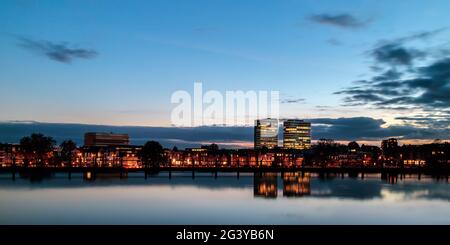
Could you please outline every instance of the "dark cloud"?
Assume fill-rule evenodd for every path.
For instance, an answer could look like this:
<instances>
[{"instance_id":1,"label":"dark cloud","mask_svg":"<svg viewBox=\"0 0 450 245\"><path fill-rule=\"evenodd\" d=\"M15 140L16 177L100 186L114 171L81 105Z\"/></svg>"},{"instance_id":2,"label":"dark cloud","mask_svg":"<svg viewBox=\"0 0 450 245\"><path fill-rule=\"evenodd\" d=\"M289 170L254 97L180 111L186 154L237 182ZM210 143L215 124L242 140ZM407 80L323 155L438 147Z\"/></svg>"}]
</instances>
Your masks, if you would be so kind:
<instances>
[{"instance_id":1,"label":"dark cloud","mask_svg":"<svg viewBox=\"0 0 450 245\"><path fill-rule=\"evenodd\" d=\"M450 126L450 116L449 118L447 113L447 115L432 115L426 114L424 115L420 115L406 116L396 117L397 120L400 120L406 123L406 124L410 123L414 123L416 125L420 126L424 126L434 128L444 128L448 127L449 124Z\"/></svg>"},{"instance_id":2,"label":"dark cloud","mask_svg":"<svg viewBox=\"0 0 450 245\"><path fill-rule=\"evenodd\" d=\"M47 41L39 41L26 38L22 37L19 37L18 40L19 41L18 45L28 50L44 55L52 60L64 63L71 63L75 59L79 58L80 59L90 59L96 57L98 53L94 50L89 49L73 48L69 47L68 43L60 43L58 44Z\"/></svg>"},{"instance_id":3,"label":"dark cloud","mask_svg":"<svg viewBox=\"0 0 450 245\"><path fill-rule=\"evenodd\" d=\"M373 77L373 80L382 82L385 81L392 83L392 81L394 81L402 77L402 73L394 69L390 69L386 71L385 71L380 74Z\"/></svg>"},{"instance_id":4,"label":"dark cloud","mask_svg":"<svg viewBox=\"0 0 450 245\"><path fill-rule=\"evenodd\" d=\"M433 109L446 108L450 108L450 58L435 61L435 62L425 66L416 68L414 72L407 75L414 77L408 79L402 78L399 73L385 73L375 76L364 86L355 86L336 92L336 94L343 94L347 96L343 99L347 102L363 102L378 106L407 106Z\"/></svg>"},{"instance_id":5,"label":"dark cloud","mask_svg":"<svg viewBox=\"0 0 450 245\"><path fill-rule=\"evenodd\" d=\"M314 139L327 138L331 138L339 140L378 140L389 137L400 137L404 139L433 139L437 138L446 139L450 139L450 129L432 129L415 127L411 125L394 126L384 127L385 122L381 119L375 119L368 117L353 117L351 118L327 118L309 119L313 124L312 132Z\"/></svg>"},{"instance_id":6,"label":"dark cloud","mask_svg":"<svg viewBox=\"0 0 450 245\"><path fill-rule=\"evenodd\" d=\"M93 125L85 124L46 123L41 123L26 121L26 123L18 122L10 122L0 123L0 142L19 142L21 137L29 135L34 132L37 132L52 136L59 142L68 139L76 141L79 145L83 145L83 137L86 132L105 132L124 133L129 134L132 144L143 144L149 140L156 140L162 143L166 147L172 147L175 145L179 147L196 147L202 144L211 143L219 143L219 145L233 148L238 146L243 142L253 142L253 128L249 127L189 127L185 128L169 127L148 127L126 126Z\"/></svg>"},{"instance_id":7,"label":"dark cloud","mask_svg":"<svg viewBox=\"0 0 450 245\"><path fill-rule=\"evenodd\" d=\"M162 143L166 147L170 148L176 145L181 148L190 147L197 147L202 144L217 143L224 148L230 148L251 147L253 140L253 127L201 127L187 128L165 127L148 127L116 126L73 124L39 123L35 122L19 123L9 123L0 123L0 142L19 142L21 137L37 132L45 134L53 137L59 142L68 139L72 139L82 146L84 133L89 132L106 132L125 133L130 134L131 144L143 144L149 140L156 140ZM326 118L306 119L312 123L312 136L314 140L325 138L329 138L337 140L373 140L377 141L389 137L400 137L404 139L450 139L450 129L447 128L433 129L409 125L399 126L392 126L386 127L384 120L367 117L354 117L350 118Z\"/></svg>"},{"instance_id":8,"label":"dark cloud","mask_svg":"<svg viewBox=\"0 0 450 245\"><path fill-rule=\"evenodd\" d=\"M328 25L330 25L342 28L358 28L362 27L366 25L371 21L367 20L360 20L353 16L349 14L335 14L337 15L329 14L320 14L316 15L310 16L310 20L311 20L317 23Z\"/></svg>"},{"instance_id":9,"label":"dark cloud","mask_svg":"<svg viewBox=\"0 0 450 245\"><path fill-rule=\"evenodd\" d=\"M446 57L432 58L430 49L424 48L420 50L419 49L407 46L410 41L428 39L444 30L440 29L434 31L419 33L378 45L368 53L372 59L375 75L368 79L354 83L354 85L334 93L344 95L344 102L348 105L368 105L380 109L388 109L397 110L412 109L428 111L428 117L433 117L437 115L443 115L450 118L450 113L444 110L450 108L450 57ZM443 128L450 126L449 120L440 121L434 124L431 120L420 120L416 117L411 117L409 120L402 118L405 123L419 124Z\"/></svg>"},{"instance_id":10,"label":"dark cloud","mask_svg":"<svg viewBox=\"0 0 450 245\"><path fill-rule=\"evenodd\" d=\"M425 53L415 49L411 48L409 49L404 47L399 44L391 43L377 47L372 51L372 55L376 62L383 64L391 65L395 66L400 65L408 66L412 65L412 64L415 59L422 58L425 56Z\"/></svg>"},{"instance_id":11,"label":"dark cloud","mask_svg":"<svg viewBox=\"0 0 450 245\"><path fill-rule=\"evenodd\" d=\"M441 33L447 29L445 28L435 29L437 30L419 32L409 35L395 39L386 41L387 40L381 41L372 49L367 53L373 58L375 63L372 67L374 71L378 71L383 70L383 66L409 66L413 65L414 61L423 59L431 54L431 50L422 51L415 48L410 47L406 47L405 44L410 42L417 41L427 41L431 38ZM444 50L440 50L441 53Z\"/></svg>"}]
</instances>

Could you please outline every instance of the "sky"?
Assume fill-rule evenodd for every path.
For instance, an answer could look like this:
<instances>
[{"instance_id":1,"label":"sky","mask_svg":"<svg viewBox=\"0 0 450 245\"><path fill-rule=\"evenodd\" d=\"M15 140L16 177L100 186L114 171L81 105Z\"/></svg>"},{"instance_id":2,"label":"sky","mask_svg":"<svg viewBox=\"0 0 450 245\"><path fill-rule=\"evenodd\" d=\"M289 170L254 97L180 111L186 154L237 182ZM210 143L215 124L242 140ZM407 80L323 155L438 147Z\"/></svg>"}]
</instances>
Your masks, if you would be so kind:
<instances>
[{"instance_id":1,"label":"sky","mask_svg":"<svg viewBox=\"0 0 450 245\"><path fill-rule=\"evenodd\" d=\"M175 105L170 103L171 94L178 90L192 91L194 82L202 82L205 90L273 90L280 91L282 117L308 119L325 130L346 129L349 134L357 125L361 132L353 137L357 139L375 139L392 136L414 139L450 138L450 33L449 0L414 1L370 0L351 1L295 0L273 1L248 0L184 1L180 0L148 1L46 1L2 0L0 6L0 120L4 124L28 121L48 123L171 127L170 114ZM372 125L378 134L365 135Z\"/></svg>"}]
</instances>

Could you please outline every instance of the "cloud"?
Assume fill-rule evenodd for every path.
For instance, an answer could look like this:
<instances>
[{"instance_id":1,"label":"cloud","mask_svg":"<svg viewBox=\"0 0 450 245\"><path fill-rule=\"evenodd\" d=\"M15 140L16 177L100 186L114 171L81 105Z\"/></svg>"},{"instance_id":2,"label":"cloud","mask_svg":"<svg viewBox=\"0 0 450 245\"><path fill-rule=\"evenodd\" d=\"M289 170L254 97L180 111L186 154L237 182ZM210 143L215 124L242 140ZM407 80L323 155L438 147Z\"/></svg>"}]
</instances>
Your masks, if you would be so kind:
<instances>
[{"instance_id":1,"label":"cloud","mask_svg":"<svg viewBox=\"0 0 450 245\"><path fill-rule=\"evenodd\" d=\"M326 40L327 43L333 46L338 46L342 45L342 42L339 40L335 38L330 38Z\"/></svg>"},{"instance_id":2,"label":"cloud","mask_svg":"<svg viewBox=\"0 0 450 245\"><path fill-rule=\"evenodd\" d=\"M334 93L336 94L345 95L344 100L346 104L351 106L358 105L367 105L375 108L396 110L403 109L413 109L421 111L424 117L433 118L442 116L446 117L450 117L450 112L446 109L450 108L450 57L434 57L430 55L431 49L426 47L421 49L406 46L411 42L417 40L428 39L443 31L440 29L434 31L415 34L378 45L368 53L374 64L372 66L377 68L373 70L375 74L371 78L355 83L351 86ZM425 126L447 128L450 124L448 120L439 120L438 124L430 120L417 119L419 117L411 117L409 120L402 116L402 121L406 123L419 124Z\"/></svg>"},{"instance_id":3,"label":"cloud","mask_svg":"<svg viewBox=\"0 0 450 245\"><path fill-rule=\"evenodd\" d=\"M303 98L298 98L294 99L285 99L281 100L281 103L286 104L304 103L306 100Z\"/></svg>"},{"instance_id":4,"label":"cloud","mask_svg":"<svg viewBox=\"0 0 450 245\"><path fill-rule=\"evenodd\" d=\"M313 123L312 133L314 139L329 138L340 140L380 140L389 137L399 137L403 139L432 139L439 138L450 139L450 129L437 129L421 128L410 125L396 125L385 127L385 121L381 119L376 119L368 117L353 117L351 118L326 118L308 119Z\"/></svg>"},{"instance_id":5,"label":"cloud","mask_svg":"<svg viewBox=\"0 0 450 245\"><path fill-rule=\"evenodd\" d=\"M415 48L407 47L404 44L416 41L427 41L430 39L446 30L446 28L441 28L430 31L417 32L406 36L391 40L385 41L387 40L380 41L373 49L368 52L377 64L374 65L374 71L379 70L381 66L385 65L396 66L408 66L413 65L414 61L419 60L426 58L429 54L430 50L424 51L419 50Z\"/></svg>"},{"instance_id":6,"label":"cloud","mask_svg":"<svg viewBox=\"0 0 450 245\"><path fill-rule=\"evenodd\" d=\"M439 28L434 30L428 31L417 32L407 36L396 39L396 40L393 41L397 43L402 43L410 41L420 40L425 41L447 30L447 28Z\"/></svg>"},{"instance_id":7,"label":"cloud","mask_svg":"<svg viewBox=\"0 0 450 245\"><path fill-rule=\"evenodd\" d=\"M329 14L320 14L316 15L310 16L310 20L320 24L329 25L338 27L343 28L358 28L366 26L370 21L371 20L360 20L353 16L349 14L335 14L337 15Z\"/></svg>"},{"instance_id":8,"label":"cloud","mask_svg":"<svg viewBox=\"0 0 450 245\"><path fill-rule=\"evenodd\" d=\"M365 86L355 86L336 92L335 94L346 94L345 102L362 102L369 103L376 106L407 106L431 109L446 108L450 108L450 58L446 58L435 61L429 65L416 68L414 73L408 75L413 77L407 78L399 77L400 75L394 72L378 75L369 80Z\"/></svg>"},{"instance_id":9,"label":"cloud","mask_svg":"<svg viewBox=\"0 0 450 245\"><path fill-rule=\"evenodd\" d=\"M5 122L0 124L0 142L19 142L21 137L37 132L54 137L59 142L68 139L72 139L82 146L84 133L89 132L105 132L124 133L129 134L130 138L132 144L142 145L149 140L157 140L165 147L170 148L176 145L178 148L193 147L197 147L203 144L215 143L224 148L237 148L244 147L251 148L253 140L253 127L199 127L187 128L165 127L146 127L118 126L52 123L39 123L35 122L26 124L20 123ZM434 129L417 127L410 125L390 126L386 127L385 122L380 119L376 119L368 117L351 117L349 118L323 118L305 119L312 123L312 136L314 140L325 138L345 141L358 140L378 141L388 137L398 137L415 140L426 139L431 140L436 138L445 139L450 139L450 129L446 128Z\"/></svg>"},{"instance_id":10,"label":"cloud","mask_svg":"<svg viewBox=\"0 0 450 245\"><path fill-rule=\"evenodd\" d=\"M372 50L372 55L375 60L381 64L395 65L393 66L399 65L410 66L415 59L422 58L425 56L425 53L415 49L411 48L409 49L404 47L399 44L389 43L378 47Z\"/></svg>"},{"instance_id":11,"label":"cloud","mask_svg":"<svg viewBox=\"0 0 450 245\"><path fill-rule=\"evenodd\" d=\"M78 48L72 48L66 43L60 43L58 44L47 41L40 41L34 40L27 38L22 37L18 37L18 45L23 48L37 53L45 56L55 61L65 63L71 63L75 59L91 59L97 56L98 54L95 50Z\"/></svg>"}]
</instances>

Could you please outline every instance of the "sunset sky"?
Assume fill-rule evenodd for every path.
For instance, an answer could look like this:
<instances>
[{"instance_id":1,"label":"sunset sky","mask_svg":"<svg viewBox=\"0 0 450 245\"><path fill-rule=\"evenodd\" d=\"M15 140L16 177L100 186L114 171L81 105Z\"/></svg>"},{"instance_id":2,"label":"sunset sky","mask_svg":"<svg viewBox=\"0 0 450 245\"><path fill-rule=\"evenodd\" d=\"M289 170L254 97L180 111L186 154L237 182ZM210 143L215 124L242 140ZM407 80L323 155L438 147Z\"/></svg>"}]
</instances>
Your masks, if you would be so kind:
<instances>
[{"instance_id":1,"label":"sunset sky","mask_svg":"<svg viewBox=\"0 0 450 245\"><path fill-rule=\"evenodd\" d=\"M26 121L124 126L153 126L161 128L170 127L170 113L174 105L170 103L170 95L177 90L192 91L194 82L203 82L204 90L276 90L281 92L281 116L308 119L316 126L314 133L343 140L353 139L370 140L393 136L411 140L450 139L450 0L413 1L372 0L350 1L294 1L226 0L96 1L14 1L2 0L0 7L0 132L6 132L5 125Z\"/></svg>"}]
</instances>

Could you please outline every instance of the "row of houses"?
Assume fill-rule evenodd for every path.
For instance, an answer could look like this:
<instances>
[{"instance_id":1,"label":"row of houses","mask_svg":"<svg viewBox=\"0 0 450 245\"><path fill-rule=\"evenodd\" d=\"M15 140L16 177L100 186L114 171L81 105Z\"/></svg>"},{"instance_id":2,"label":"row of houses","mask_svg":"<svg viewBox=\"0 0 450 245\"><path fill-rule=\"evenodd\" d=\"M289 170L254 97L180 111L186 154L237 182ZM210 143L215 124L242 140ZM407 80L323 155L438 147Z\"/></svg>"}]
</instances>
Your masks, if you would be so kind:
<instances>
[{"instance_id":1,"label":"row of houses","mask_svg":"<svg viewBox=\"0 0 450 245\"><path fill-rule=\"evenodd\" d=\"M337 143L330 140L321 140L309 149L302 150L277 148L271 149L220 149L214 144L197 148L188 148L183 150L173 149L164 149L162 153L164 160L158 164L162 167L297 167L303 166L318 167L387 167L450 166L450 144L446 142L436 142L432 144L399 146L397 139L389 139L382 142L381 147L364 145L360 146L354 141L346 145ZM140 168L142 165L139 154L143 147L138 145L129 145L128 135L101 134L87 133L85 139L85 145L74 149L72 155L71 166L78 167L111 167ZM41 160L45 166L68 166L68 161L58 161L62 148L57 147L39 157L26 152L20 144L0 144L0 166L4 167L13 166L37 166Z\"/></svg>"},{"instance_id":2,"label":"row of houses","mask_svg":"<svg viewBox=\"0 0 450 245\"><path fill-rule=\"evenodd\" d=\"M252 149L228 150L210 150L208 146L197 148L190 148L183 150L173 150L165 149L163 153L164 161L160 163L161 167L259 167L298 167L302 165L303 158L301 152L286 152L282 151L272 152L263 152ZM111 145L109 146L85 146L75 149L71 166L76 167L113 167L138 168L143 167L138 153L142 150L142 146L132 145ZM17 144L2 144L0 147L0 166L4 167L15 166L26 166L33 167L37 166L37 162L35 158L29 157L21 150L21 146ZM48 167L63 167L69 164L66 162L60 162L55 160L60 153L60 149L57 147L52 151L45 155L44 165Z\"/></svg>"}]
</instances>

